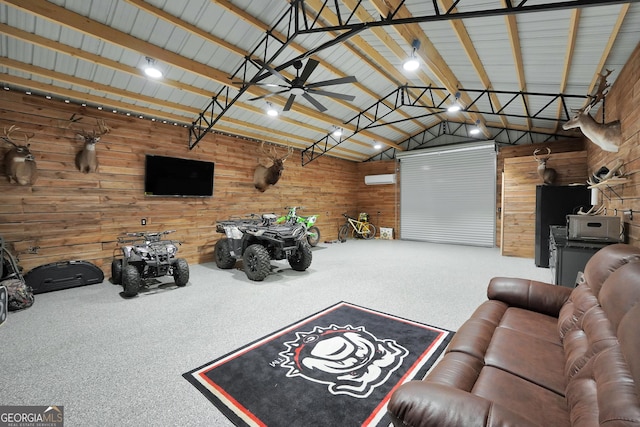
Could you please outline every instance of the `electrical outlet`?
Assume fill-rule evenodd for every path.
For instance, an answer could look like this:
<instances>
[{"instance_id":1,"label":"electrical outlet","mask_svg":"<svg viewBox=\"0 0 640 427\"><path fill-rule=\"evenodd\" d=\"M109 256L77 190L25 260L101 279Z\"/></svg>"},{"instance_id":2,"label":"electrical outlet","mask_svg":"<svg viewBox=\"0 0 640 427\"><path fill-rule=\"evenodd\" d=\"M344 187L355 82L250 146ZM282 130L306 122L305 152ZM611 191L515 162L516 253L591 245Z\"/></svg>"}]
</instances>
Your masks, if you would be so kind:
<instances>
[{"instance_id":1,"label":"electrical outlet","mask_svg":"<svg viewBox=\"0 0 640 427\"><path fill-rule=\"evenodd\" d=\"M142 226L146 226L147 222L147 219L146 218L142 218L141 220L141 224Z\"/></svg>"}]
</instances>

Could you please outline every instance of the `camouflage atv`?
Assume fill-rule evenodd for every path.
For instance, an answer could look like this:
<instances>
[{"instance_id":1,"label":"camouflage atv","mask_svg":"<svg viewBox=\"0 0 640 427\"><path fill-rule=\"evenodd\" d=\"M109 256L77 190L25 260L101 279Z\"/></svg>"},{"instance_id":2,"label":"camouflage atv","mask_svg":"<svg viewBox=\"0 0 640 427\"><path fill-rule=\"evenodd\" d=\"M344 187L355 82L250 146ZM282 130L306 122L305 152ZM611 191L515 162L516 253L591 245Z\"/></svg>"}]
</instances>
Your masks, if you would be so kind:
<instances>
[{"instance_id":1,"label":"camouflage atv","mask_svg":"<svg viewBox=\"0 0 640 427\"><path fill-rule=\"evenodd\" d=\"M170 240L161 240L164 235L174 232L175 230L159 232L141 232L127 233L117 238L120 248L115 250L111 268L113 284L122 284L124 291L124 296L131 297L137 295L141 286L149 279L168 275L172 275L177 286L182 287L186 285L189 279L189 266L185 259L176 257L181 242ZM116 258L118 250L122 253L123 258Z\"/></svg>"}]
</instances>

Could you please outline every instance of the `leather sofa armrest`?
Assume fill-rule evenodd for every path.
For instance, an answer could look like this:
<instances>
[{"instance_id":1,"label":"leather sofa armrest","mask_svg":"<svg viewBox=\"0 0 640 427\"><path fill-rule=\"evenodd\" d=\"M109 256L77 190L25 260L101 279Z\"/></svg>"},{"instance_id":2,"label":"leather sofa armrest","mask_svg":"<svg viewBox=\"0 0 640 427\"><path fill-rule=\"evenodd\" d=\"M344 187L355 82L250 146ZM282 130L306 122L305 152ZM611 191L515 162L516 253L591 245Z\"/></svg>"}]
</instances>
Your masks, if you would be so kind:
<instances>
[{"instance_id":1,"label":"leather sofa armrest","mask_svg":"<svg viewBox=\"0 0 640 427\"><path fill-rule=\"evenodd\" d=\"M560 310L570 296L572 289L565 287L537 281L518 278L498 277L494 277L490 282L487 291L487 297L492 300L498 300L513 306L530 310L555 317L558 317Z\"/></svg>"},{"instance_id":2,"label":"leather sofa armrest","mask_svg":"<svg viewBox=\"0 0 640 427\"><path fill-rule=\"evenodd\" d=\"M455 426L476 427L489 427L508 426L531 427L536 425L518 414L503 406L467 392L449 386L423 381L410 381L397 389L393 394L388 404L388 413L395 427Z\"/></svg>"}]
</instances>

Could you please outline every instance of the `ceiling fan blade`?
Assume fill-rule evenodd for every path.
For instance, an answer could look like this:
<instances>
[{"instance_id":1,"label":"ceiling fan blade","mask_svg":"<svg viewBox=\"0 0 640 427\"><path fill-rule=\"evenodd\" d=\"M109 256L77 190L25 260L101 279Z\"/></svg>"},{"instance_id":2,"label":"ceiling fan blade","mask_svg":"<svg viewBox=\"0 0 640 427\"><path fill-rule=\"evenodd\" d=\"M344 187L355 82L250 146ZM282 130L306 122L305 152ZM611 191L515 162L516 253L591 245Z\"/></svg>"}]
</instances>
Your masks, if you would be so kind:
<instances>
[{"instance_id":1,"label":"ceiling fan blade","mask_svg":"<svg viewBox=\"0 0 640 427\"><path fill-rule=\"evenodd\" d=\"M288 90L290 89L286 89L281 91L269 93L264 95L248 99L250 100L248 101L253 101L266 98L283 93L290 91Z\"/></svg>"},{"instance_id":2,"label":"ceiling fan blade","mask_svg":"<svg viewBox=\"0 0 640 427\"><path fill-rule=\"evenodd\" d=\"M347 77L338 78L319 82L313 83L306 85L307 88L312 88L331 85L335 85L348 83L352 83L357 82L357 80L355 76L345 76Z\"/></svg>"},{"instance_id":3,"label":"ceiling fan blade","mask_svg":"<svg viewBox=\"0 0 640 427\"><path fill-rule=\"evenodd\" d=\"M258 86L275 87L289 88L289 86L280 84L270 83L258 83L238 81L232 81L231 84L236 85Z\"/></svg>"},{"instance_id":4,"label":"ceiling fan blade","mask_svg":"<svg viewBox=\"0 0 640 427\"><path fill-rule=\"evenodd\" d=\"M283 111L289 111L295 99L296 95L292 94L291 94L288 99L283 109Z\"/></svg>"},{"instance_id":5,"label":"ceiling fan blade","mask_svg":"<svg viewBox=\"0 0 640 427\"><path fill-rule=\"evenodd\" d=\"M321 112L323 112L327 110L327 108L325 107L319 102L307 93L304 93L302 96L313 105Z\"/></svg>"},{"instance_id":6,"label":"ceiling fan blade","mask_svg":"<svg viewBox=\"0 0 640 427\"><path fill-rule=\"evenodd\" d=\"M257 63L264 68L271 74L288 83L289 84L293 83L276 70L260 60L256 60L256 64Z\"/></svg>"},{"instance_id":7,"label":"ceiling fan blade","mask_svg":"<svg viewBox=\"0 0 640 427\"><path fill-rule=\"evenodd\" d=\"M319 63L318 61L310 58L307 62L299 78L299 85L303 85L318 65Z\"/></svg>"},{"instance_id":8,"label":"ceiling fan blade","mask_svg":"<svg viewBox=\"0 0 640 427\"><path fill-rule=\"evenodd\" d=\"M355 96L338 93L332 92L316 89L309 89L309 93L316 95L320 95L329 97L334 98L336 98L348 101L353 101L355 98Z\"/></svg>"}]
</instances>

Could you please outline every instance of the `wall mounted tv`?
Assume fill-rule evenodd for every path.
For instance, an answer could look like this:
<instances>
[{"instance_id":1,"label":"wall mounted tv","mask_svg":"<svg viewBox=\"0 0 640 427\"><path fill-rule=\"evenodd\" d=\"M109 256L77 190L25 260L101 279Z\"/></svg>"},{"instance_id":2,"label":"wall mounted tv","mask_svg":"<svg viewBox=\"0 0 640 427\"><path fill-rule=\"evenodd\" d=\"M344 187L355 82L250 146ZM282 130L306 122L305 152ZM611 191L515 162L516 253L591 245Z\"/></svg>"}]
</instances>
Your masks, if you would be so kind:
<instances>
[{"instance_id":1,"label":"wall mounted tv","mask_svg":"<svg viewBox=\"0 0 640 427\"><path fill-rule=\"evenodd\" d=\"M179 197L213 197L214 163L212 162L179 158L146 154L145 159L145 168L144 191L146 196Z\"/></svg>"}]
</instances>

